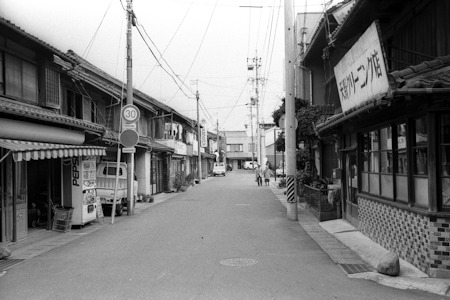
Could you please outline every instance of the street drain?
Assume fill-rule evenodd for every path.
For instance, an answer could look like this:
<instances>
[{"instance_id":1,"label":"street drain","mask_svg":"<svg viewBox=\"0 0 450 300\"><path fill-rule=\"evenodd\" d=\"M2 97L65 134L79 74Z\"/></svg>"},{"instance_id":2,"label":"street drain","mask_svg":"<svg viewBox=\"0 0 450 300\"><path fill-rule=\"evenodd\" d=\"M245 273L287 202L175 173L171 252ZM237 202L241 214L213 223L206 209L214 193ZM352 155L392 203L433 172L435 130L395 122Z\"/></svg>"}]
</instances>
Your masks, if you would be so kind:
<instances>
[{"instance_id":1,"label":"street drain","mask_svg":"<svg viewBox=\"0 0 450 300\"><path fill-rule=\"evenodd\" d=\"M238 267L244 267L254 265L258 263L258 261L254 259L246 258L229 258L231 259L227 259L220 261L220 265L221 264L225 266Z\"/></svg>"},{"instance_id":2,"label":"street drain","mask_svg":"<svg viewBox=\"0 0 450 300\"><path fill-rule=\"evenodd\" d=\"M359 273L372 272L373 270L373 269L365 264L339 264L339 265L347 275Z\"/></svg>"},{"instance_id":3,"label":"street drain","mask_svg":"<svg viewBox=\"0 0 450 300\"><path fill-rule=\"evenodd\" d=\"M2 259L4 260L0 260L0 271L4 271L16 264L17 264L23 261L25 259Z\"/></svg>"}]
</instances>

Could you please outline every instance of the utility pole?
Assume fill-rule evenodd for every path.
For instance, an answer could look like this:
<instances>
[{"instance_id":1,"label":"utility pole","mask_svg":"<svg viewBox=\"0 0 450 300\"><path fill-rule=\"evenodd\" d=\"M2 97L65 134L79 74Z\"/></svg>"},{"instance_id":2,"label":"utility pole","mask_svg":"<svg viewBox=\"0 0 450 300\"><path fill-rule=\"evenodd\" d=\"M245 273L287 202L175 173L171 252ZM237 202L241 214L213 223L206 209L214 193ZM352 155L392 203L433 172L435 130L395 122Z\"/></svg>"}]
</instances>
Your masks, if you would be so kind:
<instances>
[{"instance_id":1,"label":"utility pole","mask_svg":"<svg viewBox=\"0 0 450 300\"><path fill-rule=\"evenodd\" d=\"M253 122L253 110L252 108L253 106L251 102L250 109L251 123L251 133L252 149L251 148L252 154L252 168L254 168L254 150L255 146L254 139Z\"/></svg>"},{"instance_id":2,"label":"utility pole","mask_svg":"<svg viewBox=\"0 0 450 300\"><path fill-rule=\"evenodd\" d=\"M133 104L133 97L132 74L132 25L133 19L132 0L127 0L127 64L127 104ZM127 205L127 215L132 217L134 206L134 167L134 153L129 153L127 159L127 198L128 202ZM113 210L112 214L116 213Z\"/></svg>"},{"instance_id":3,"label":"utility pole","mask_svg":"<svg viewBox=\"0 0 450 300\"><path fill-rule=\"evenodd\" d=\"M294 65L295 59L294 48L293 5L292 0L284 0L285 24L285 69L286 91L286 106L285 113L286 117L285 130L286 136L285 140L286 156L286 163L287 167L286 171L287 197L287 216L289 220L296 221L298 220L296 177L296 135L295 112L294 81Z\"/></svg>"},{"instance_id":4,"label":"utility pole","mask_svg":"<svg viewBox=\"0 0 450 300\"><path fill-rule=\"evenodd\" d=\"M217 162L220 162L220 156L219 139L219 125L218 120L217 118L216 125L216 132L217 148L217 154L218 154L217 158Z\"/></svg>"},{"instance_id":5,"label":"utility pole","mask_svg":"<svg viewBox=\"0 0 450 300\"><path fill-rule=\"evenodd\" d=\"M201 144L201 132L200 128L199 109L199 96L198 87L196 93L197 107L197 122L198 148L198 171L199 183L201 183L202 177L201 154L201 150L200 152Z\"/></svg>"},{"instance_id":6,"label":"utility pole","mask_svg":"<svg viewBox=\"0 0 450 300\"><path fill-rule=\"evenodd\" d=\"M263 161L262 153L261 140L261 132L259 114L259 82L264 79L259 77L258 70L261 66L261 58L258 58L256 50L255 55L255 56L252 60L253 64L248 64L248 70L253 70L254 67L255 71L255 78L251 78L253 79L251 80L255 82L255 98L250 100L252 100L252 101L251 105L256 105L256 118L257 120L256 124L257 128L256 127L257 133L257 162L261 165ZM256 104L253 104L253 99L255 103Z\"/></svg>"}]
</instances>

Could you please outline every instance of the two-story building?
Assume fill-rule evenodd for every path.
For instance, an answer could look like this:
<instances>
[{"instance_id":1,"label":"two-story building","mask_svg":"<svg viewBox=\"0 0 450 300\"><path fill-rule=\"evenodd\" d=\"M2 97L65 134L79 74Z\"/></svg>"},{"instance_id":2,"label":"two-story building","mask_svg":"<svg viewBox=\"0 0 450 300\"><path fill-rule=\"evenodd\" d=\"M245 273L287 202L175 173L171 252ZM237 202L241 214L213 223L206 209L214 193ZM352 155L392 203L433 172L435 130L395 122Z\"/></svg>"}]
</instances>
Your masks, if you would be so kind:
<instances>
[{"instance_id":1,"label":"two-story building","mask_svg":"<svg viewBox=\"0 0 450 300\"><path fill-rule=\"evenodd\" d=\"M339 107L334 115L316 126L320 138L334 144L338 158L338 168L335 173L340 178L342 195L342 216L358 227L360 231L387 249L391 250L432 277L450 277L450 230L449 196L450 183L447 159L450 136L450 107L448 99L450 94L450 43L448 37L450 30L447 13L450 9L450 2L441 0L412 1L386 0L351 1L351 7L339 22L329 22L330 15L326 14L315 33L307 50L302 55L302 67L312 70L313 82L321 85L323 98ZM322 94L315 92L313 87L313 100Z\"/></svg>"},{"instance_id":2,"label":"two-story building","mask_svg":"<svg viewBox=\"0 0 450 300\"><path fill-rule=\"evenodd\" d=\"M28 34L5 19L0 18L0 179L0 242L16 241L28 234L29 228L36 227L35 218L29 216L29 212L36 212L38 208L43 214L51 203L75 207L78 214L88 217L95 217L92 184L95 179L96 164L106 153L106 148L91 142L92 136L102 136L104 128L99 119L98 108L104 99L85 99L72 93L70 88L64 86L63 82L70 82L69 77L55 61L56 58L74 66L76 63L71 57L33 36ZM42 221L47 230L52 228L48 218ZM72 89L83 88L76 83L72 82ZM82 109L82 102L87 105Z\"/></svg>"}]
</instances>

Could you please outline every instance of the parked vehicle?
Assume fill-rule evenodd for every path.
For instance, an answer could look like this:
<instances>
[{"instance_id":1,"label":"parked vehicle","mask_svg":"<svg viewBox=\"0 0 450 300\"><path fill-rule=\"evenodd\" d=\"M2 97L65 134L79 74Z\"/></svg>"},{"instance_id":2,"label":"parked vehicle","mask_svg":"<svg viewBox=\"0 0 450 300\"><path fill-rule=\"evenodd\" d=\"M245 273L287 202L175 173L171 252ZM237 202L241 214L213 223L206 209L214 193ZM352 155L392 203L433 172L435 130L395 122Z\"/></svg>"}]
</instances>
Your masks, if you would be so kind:
<instances>
[{"instance_id":1,"label":"parked vehicle","mask_svg":"<svg viewBox=\"0 0 450 300\"><path fill-rule=\"evenodd\" d=\"M102 162L97 169L97 197L99 195L103 211L112 211L113 202L115 187L116 178L117 162ZM127 206L127 167L126 163L119 163L118 176L118 181L116 201L116 215L121 216L125 207ZM136 178L134 178L134 199L137 199L138 184Z\"/></svg>"},{"instance_id":2,"label":"parked vehicle","mask_svg":"<svg viewBox=\"0 0 450 300\"><path fill-rule=\"evenodd\" d=\"M243 168L247 170L254 170L257 166L257 162L251 161L245 161L244 166Z\"/></svg>"},{"instance_id":3,"label":"parked vehicle","mask_svg":"<svg viewBox=\"0 0 450 300\"><path fill-rule=\"evenodd\" d=\"M220 175L226 176L226 168L224 163L215 163L213 169L213 176Z\"/></svg>"},{"instance_id":4,"label":"parked vehicle","mask_svg":"<svg viewBox=\"0 0 450 300\"><path fill-rule=\"evenodd\" d=\"M276 172L276 176L279 177L285 177L286 175L286 170L282 168L277 168L275 174Z\"/></svg>"}]
</instances>

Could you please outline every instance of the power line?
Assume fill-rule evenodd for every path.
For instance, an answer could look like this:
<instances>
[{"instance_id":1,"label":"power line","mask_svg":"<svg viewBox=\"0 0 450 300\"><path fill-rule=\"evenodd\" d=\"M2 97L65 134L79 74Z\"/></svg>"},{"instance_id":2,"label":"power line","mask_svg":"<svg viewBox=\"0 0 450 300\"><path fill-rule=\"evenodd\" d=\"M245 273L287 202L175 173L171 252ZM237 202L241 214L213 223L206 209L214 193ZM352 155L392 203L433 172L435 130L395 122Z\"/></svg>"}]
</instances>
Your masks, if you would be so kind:
<instances>
[{"instance_id":1,"label":"power line","mask_svg":"<svg viewBox=\"0 0 450 300\"><path fill-rule=\"evenodd\" d=\"M216 0L214 7L210 16L209 23L208 21L207 27L205 31L199 46L192 62L189 68L187 73L182 81L184 85L184 83L192 68L197 58L204 41L205 38L208 31L213 17L217 6L218 0ZM172 99L168 100L169 103L173 98L172 96ZM176 95L175 93L174 97Z\"/></svg>"},{"instance_id":2,"label":"power line","mask_svg":"<svg viewBox=\"0 0 450 300\"><path fill-rule=\"evenodd\" d=\"M248 81L246 81L235 103L227 116L224 121L223 124L225 124L228 118L233 111L242 95L242 94L245 89L247 85Z\"/></svg>"},{"instance_id":3,"label":"power line","mask_svg":"<svg viewBox=\"0 0 450 300\"><path fill-rule=\"evenodd\" d=\"M94 34L82 55L82 56L85 60L86 58L89 53L90 49L91 49L94 42L97 34L107 14L112 3L112 1L111 1L108 6L101 20L99 25L96 30Z\"/></svg>"},{"instance_id":4,"label":"power line","mask_svg":"<svg viewBox=\"0 0 450 300\"><path fill-rule=\"evenodd\" d=\"M170 40L163 51L160 57L161 59L163 56L163 55L166 51L172 42L182 25L192 6L193 2L191 2L191 3L182 19L175 32L172 36ZM155 65L146 77L142 83L140 87L141 88L145 83L152 73L156 67L158 65Z\"/></svg>"},{"instance_id":5,"label":"power line","mask_svg":"<svg viewBox=\"0 0 450 300\"><path fill-rule=\"evenodd\" d=\"M159 61L155 54L148 43L147 42L138 26L137 28L136 26L138 32L140 35L142 39L151 53L152 55L160 65L161 67L172 79L185 96L191 99L194 99L195 97L187 95L181 86L177 81L175 77L165 69ZM175 73L168 63L163 59L169 67L174 74L176 74ZM194 94L189 88L188 89L192 94ZM186 87L183 81L182 84Z\"/></svg>"}]
</instances>

